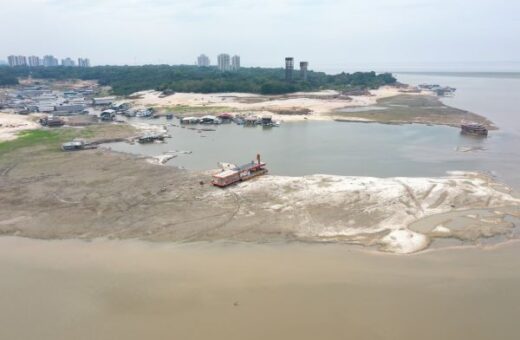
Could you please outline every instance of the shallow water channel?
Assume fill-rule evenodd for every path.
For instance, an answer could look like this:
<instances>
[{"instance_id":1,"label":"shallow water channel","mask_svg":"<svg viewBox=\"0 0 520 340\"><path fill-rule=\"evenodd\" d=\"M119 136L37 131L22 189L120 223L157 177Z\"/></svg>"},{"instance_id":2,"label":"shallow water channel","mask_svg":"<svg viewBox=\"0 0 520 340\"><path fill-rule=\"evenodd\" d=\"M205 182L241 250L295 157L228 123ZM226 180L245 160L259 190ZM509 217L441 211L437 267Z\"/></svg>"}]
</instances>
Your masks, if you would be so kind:
<instances>
[{"instance_id":1,"label":"shallow water channel","mask_svg":"<svg viewBox=\"0 0 520 340\"><path fill-rule=\"evenodd\" d=\"M225 162L239 165L251 161L259 153L267 164L271 174L294 176L317 174L330 174L350 176L401 177L442 176L451 170L476 170L490 172L510 185L520 186L520 176L517 171L520 164L520 139L511 134L492 131L487 139L462 135L457 128L414 124L398 125L313 121L282 123L280 127L267 128L259 127L245 127L233 124L180 126L178 119L170 121L162 119L145 120L146 123L165 125L171 137L163 144L142 144L114 143L109 145L113 150L151 156L173 151L190 151L190 154L180 154L166 164L193 170L205 170L217 168L217 162ZM202 128L216 131L197 131Z\"/></svg>"}]
</instances>

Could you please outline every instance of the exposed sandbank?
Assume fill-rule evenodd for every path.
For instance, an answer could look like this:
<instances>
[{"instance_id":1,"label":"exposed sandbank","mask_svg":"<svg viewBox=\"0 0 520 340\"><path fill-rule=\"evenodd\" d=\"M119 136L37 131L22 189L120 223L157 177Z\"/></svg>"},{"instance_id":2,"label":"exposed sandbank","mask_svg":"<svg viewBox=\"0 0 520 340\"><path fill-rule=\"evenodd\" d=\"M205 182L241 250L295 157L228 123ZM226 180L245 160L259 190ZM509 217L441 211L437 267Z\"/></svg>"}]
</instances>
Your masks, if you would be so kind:
<instances>
[{"instance_id":1,"label":"exposed sandbank","mask_svg":"<svg viewBox=\"0 0 520 340\"><path fill-rule=\"evenodd\" d=\"M275 120L288 121L299 121L307 119L314 120L332 120L340 117L333 114L335 110L347 107L367 106L376 104L379 99L395 96L401 94L399 88L386 86L375 90L371 90L369 95L345 96L336 91L329 90L318 92L304 93L300 92L286 95L270 96L242 93L221 93L211 94L189 93L177 93L165 97L156 91L145 91L134 94L139 98L132 101L136 106L150 106L165 107L172 110L177 106L188 106L194 109L200 108L200 112L215 107L222 107L223 111L227 110L253 113L258 115L271 114ZM303 111L309 114L298 114ZM281 114L277 112L285 112L288 114Z\"/></svg>"},{"instance_id":2,"label":"exposed sandbank","mask_svg":"<svg viewBox=\"0 0 520 340\"><path fill-rule=\"evenodd\" d=\"M432 232L423 233L408 229L409 225L429 216L456 211L487 209L497 211L497 219L486 222L487 216L478 217L480 228L472 228L467 239L472 241L499 234L509 235L514 229L512 225L502 223L505 216L519 216L519 200L510 193L508 188L481 174L458 173L442 178L372 178L319 175L300 177L265 176L224 190L211 187L209 174L183 171L174 168L148 164L140 157L118 154L103 150L67 153L38 149L24 148L2 156L0 160L0 187L2 194L0 201L0 234L49 239L72 238L92 239L102 237L121 239L135 238L158 241L232 240L258 242L288 241L343 242L374 246L387 252L408 253L425 249L431 240L439 236ZM457 231L458 238L465 238L464 229Z\"/></svg>"},{"instance_id":3,"label":"exposed sandbank","mask_svg":"<svg viewBox=\"0 0 520 340\"><path fill-rule=\"evenodd\" d=\"M201 115L209 113L232 111L239 113L259 116L267 114L272 116L274 120L286 122L309 120L331 120L357 122L373 122L399 124L415 123L457 126L463 121L473 121L481 123L492 129L497 128L489 120L479 115L444 105L432 92L428 91L411 92L399 87L385 86L362 95L346 95L330 90L318 92L304 93L299 92L291 94L274 96L264 96L255 94L237 93L221 93L211 94L189 93L176 93L165 97L158 91L145 91L134 94L132 102L138 107L147 106L153 106L169 112L173 111L180 115Z\"/></svg>"}]
</instances>

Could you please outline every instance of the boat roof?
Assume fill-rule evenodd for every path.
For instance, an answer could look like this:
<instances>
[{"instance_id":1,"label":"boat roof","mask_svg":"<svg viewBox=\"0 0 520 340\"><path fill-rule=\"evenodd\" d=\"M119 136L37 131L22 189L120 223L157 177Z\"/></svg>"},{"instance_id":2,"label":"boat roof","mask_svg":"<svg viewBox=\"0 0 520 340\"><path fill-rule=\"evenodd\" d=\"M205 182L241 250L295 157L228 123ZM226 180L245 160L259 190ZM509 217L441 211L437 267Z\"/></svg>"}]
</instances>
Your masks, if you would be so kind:
<instances>
[{"instance_id":1,"label":"boat roof","mask_svg":"<svg viewBox=\"0 0 520 340\"><path fill-rule=\"evenodd\" d=\"M473 122L471 123L463 123L460 125L467 127L481 128L485 128L485 125L479 123L475 123Z\"/></svg>"},{"instance_id":2,"label":"boat roof","mask_svg":"<svg viewBox=\"0 0 520 340\"><path fill-rule=\"evenodd\" d=\"M213 175L213 177L220 178L225 178L236 174L239 172L236 170L225 170L221 172Z\"/></svg>"},{"instance_id":3,"label":"boat roof","mask_svg":"<svg viewBox=\"0 0 520 340\"><path fill-rule=\"evenodd\" d=\"M74 146L82 146L84 143L80 141L72 141L68 142L62 144L63 147Z\"/></svg>"}]
</instances>

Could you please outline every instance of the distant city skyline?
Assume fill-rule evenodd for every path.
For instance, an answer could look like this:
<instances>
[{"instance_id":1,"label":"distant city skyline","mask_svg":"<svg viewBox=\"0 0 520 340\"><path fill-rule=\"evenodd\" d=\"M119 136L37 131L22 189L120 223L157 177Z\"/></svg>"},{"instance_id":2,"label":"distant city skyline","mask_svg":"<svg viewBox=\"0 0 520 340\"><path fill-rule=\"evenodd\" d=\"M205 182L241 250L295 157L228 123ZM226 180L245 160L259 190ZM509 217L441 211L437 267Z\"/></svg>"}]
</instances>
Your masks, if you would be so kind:
<instances>
[{"instance_id":1,"label":"distant city skyline","mask_svg":"<svg viewBox=\"0 0 520 340\"><path fill-rule=\"evenodd\" d=\"M30 55L32 56L16 55L8 55L6 64L12 67L22 66L35 67L41 66L48 67L59 66L59 65L63 66L72 67L76 66L83 67L90 67L90 58L81 58L81 57L77 59L77 65L75 60L69 57L62 58L60 63L58 58L52 55L46 55L41 58L38 56ZM0 59L0 64L4 64L1 61Z\"/></svg>"},{"instance_id":2,"label":"distant city skyline","mask_svg":"<svg viewBox=\"0 0 520 340\"><path fill-rule=\"evenodd\" d=\"M1 1L2 15L0 31L4 32L0 49L1 59L11 54L22 55L42 55L51 50L58 56L89 55L96 65L184 64L193 66L194 58L202 51L213 58L223 51L234 51L238 45L243 66L283 67L278 61L288 55L298 55L303 60L311 60L314 70L380 70L520 70L520 46L517 35L520 30L520 2L508 0L413 0L328 0L312 2L307 0L221 1L195 0L191 1L137 0L129 1L115 0L31 0ZM16 34L6 34L16 27Z\"/></svg>"}]
</instances>

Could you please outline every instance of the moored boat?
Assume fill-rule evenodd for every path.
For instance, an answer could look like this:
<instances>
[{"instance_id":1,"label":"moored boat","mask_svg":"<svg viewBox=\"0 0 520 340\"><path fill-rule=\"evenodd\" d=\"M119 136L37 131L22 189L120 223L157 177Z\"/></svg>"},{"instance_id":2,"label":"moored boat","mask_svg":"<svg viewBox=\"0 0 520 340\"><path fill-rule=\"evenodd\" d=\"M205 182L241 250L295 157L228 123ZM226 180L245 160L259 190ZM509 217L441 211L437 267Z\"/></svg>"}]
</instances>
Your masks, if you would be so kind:
<instances>
[{"instance_id":1,"label":"moored boat","mask_svg":"<svg viewBox=\"0 0 520 340\"><path fill-rule=\"evenodd\" d=\"M257 161L252 161L241 166L236 167L224 170L214 175L213 176L212 185L223 188L238 182L248 180L255 177L266 174L269 171L265 168L266 164L260 161L260 155L257 155Z\"/></svg>"},{"instance_id":2,"label":"moored boat","mask_svg":"<svg viewBox=\"0 0 520 340\"><path fill-rule=\"evenodd\" d=\"M464 134L469 134L473 135L486 136L488 135L488 131L487 127L481 124L477 123L462 123L461 126L461 133Z\"/></svg>"}]
</instances>

